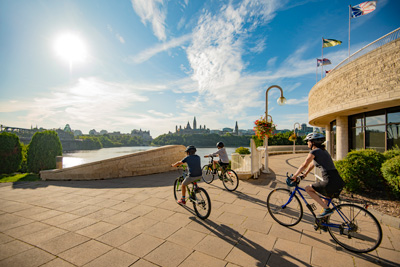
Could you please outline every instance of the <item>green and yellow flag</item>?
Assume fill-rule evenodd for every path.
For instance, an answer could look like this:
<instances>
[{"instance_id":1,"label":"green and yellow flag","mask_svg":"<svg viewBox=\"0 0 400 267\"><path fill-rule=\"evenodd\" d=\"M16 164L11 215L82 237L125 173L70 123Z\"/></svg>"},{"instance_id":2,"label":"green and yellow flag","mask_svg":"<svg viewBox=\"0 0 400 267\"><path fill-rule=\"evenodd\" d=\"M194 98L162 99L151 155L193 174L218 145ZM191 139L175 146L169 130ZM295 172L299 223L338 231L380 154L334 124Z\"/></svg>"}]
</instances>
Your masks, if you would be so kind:
<instances>
[{"instance_id":1,"label":"green and yellow flag","mask_svg":"<svg viewBox=\"0 0 400 267\"><path fill-rule=\"evenodd\" d=\"M342 42L338 40L330 39L323 39L323 48L328 47L337 46L335 45L340 45Z\"/></svg>"}]
</instances>

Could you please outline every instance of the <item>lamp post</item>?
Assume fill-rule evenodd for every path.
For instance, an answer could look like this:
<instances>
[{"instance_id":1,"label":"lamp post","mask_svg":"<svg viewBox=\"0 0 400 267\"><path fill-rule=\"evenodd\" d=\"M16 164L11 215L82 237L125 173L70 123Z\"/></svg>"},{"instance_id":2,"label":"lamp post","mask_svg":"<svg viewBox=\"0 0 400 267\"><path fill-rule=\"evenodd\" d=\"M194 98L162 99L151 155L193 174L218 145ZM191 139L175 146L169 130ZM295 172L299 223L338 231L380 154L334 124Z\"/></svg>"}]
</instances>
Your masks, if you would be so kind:
<instances>
[{"instance_id":1,"label":"lamp post","mask_svg":"<svg viewBox=\"0 0 400 267\"><path fill-rule=\"evenodd\" d=\"M295 132L296 128L295 129L297 123L299 131L300 129L300 125L297 121L294 125L294 136L296 136ZM295 138L293 142L293 154L295 154L295 143L297 138Z\"/></svg>"},{"instance_id":2,"label":"lamp post","mask_svg":"<svg viewBox=\"0 0 400 267\"><path fill-rule=\"evenodd\" d=\"M281 93L280 97L277 99L277 103L280 105L284 105L286 103L286 99L283 95L283 91L281 87L277 85L271 85L266 91L266 101L265 114L265 118L267 119L269 115L268 114L268 93L270 89L274 88L274 87L279 89ZM269 173L268 162L268 136L265 136L264 142L265 146L264 164L264 168L263 172L265 173ZM272 121L272 116L271 118L271 123Z\"/></svg>"}]
</instances>

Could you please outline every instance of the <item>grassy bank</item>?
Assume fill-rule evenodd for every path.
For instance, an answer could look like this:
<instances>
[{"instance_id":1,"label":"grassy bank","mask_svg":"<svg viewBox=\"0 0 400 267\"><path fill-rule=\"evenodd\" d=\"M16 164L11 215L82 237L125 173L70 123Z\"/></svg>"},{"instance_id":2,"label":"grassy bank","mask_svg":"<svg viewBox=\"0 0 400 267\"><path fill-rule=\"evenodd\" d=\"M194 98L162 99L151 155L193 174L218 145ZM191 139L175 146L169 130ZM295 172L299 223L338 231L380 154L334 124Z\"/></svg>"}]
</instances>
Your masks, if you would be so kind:
<instances>
[{"instance_id":1,"label":"grassy bank","mask_svg":"<svg viewBox=\"0 0 400 267\"><path fill-rule=\"evenodd\" d=\"M0 183L14 182L21 181L36 181L40 180L40 179L39 175L31 173L20 173L18 174L1 174L0 177Z\"/></svg>"}]
</instances>

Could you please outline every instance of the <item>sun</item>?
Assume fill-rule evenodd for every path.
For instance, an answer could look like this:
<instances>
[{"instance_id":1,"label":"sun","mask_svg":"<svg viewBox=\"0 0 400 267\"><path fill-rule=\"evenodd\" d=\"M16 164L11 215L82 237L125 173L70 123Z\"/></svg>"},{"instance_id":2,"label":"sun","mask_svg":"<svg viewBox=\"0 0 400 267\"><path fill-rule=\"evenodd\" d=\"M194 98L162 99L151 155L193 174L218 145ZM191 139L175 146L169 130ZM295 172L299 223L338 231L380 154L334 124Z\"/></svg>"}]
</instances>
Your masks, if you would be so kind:
<instances>
[{"instance_id":1,"label":"sun","mask_svg":"<svg viewBox=\"0 0 400 267\"><path fill-rule=\"evenodd\" d=\"M81 63L85 61L87 57L87 48L85 43L77 34L69 33L65 33L58 36L54 43L54 48L58 56L69 63L70 65L77 62Z\"/></svg>"}]
</instances>

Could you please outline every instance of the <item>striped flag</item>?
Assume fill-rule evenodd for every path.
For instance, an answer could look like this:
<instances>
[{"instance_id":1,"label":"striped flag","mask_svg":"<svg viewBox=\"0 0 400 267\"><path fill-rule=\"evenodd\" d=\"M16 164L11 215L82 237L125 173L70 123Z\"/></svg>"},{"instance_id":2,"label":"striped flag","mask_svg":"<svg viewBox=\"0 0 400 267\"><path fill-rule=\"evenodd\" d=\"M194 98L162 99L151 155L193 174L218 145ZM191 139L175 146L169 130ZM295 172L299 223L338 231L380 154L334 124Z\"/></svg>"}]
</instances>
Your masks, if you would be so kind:
<instances>
[{"instance_id":1,"label":"striped flag","mask_svg":"<svg viewBox=\"0 0 400 267\"><path fill-rule=\"evenodd\" d=\"M377 1L366 1L355 6L351 7L351 18L355 18L370 13L376 9Z\"/></svg>"},{"instance_id":2,"label":"striped flag","mask_svg":"<svg viewBox=\"0 0 400 267\"><path fill-rule=\"evenodd\" d=\"M321 66L322 65L327 65L331 64L331 61L329 59L325 58L321 59L317 59L317 67Z\"/></svg>"},{"instance_id":3,"label":"striped flag","mask_svg":"<svg viewBox=\"0 0 400 267\"><path fill-rule=\"evenodd\" d=\"M331 39L323 39L323 48L328 47L337 46L335 45L339 45L343 42L342 41Z\"/></svg>"}]
</instances>

